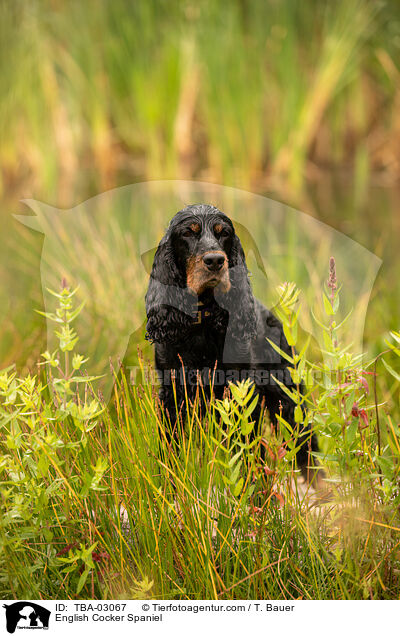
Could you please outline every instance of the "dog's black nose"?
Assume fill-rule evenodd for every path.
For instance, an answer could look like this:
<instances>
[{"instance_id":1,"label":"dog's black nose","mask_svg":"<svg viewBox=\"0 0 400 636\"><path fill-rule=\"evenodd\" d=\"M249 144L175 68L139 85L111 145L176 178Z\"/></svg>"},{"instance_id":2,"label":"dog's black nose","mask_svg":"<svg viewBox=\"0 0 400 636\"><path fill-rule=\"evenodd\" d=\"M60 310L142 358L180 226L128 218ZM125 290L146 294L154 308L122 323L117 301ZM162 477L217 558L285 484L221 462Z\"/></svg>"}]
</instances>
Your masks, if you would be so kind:
<instances>
[{"instance_id":1,"label":"dog's black nose","mask_svg":"<svg viewBox=\"0 0 400 636\"><path fill-rule=\"evenodd\" d=\"M209 252L203 256L203 261L207 268L211 271L219 271L222 267L225 261L225 256L219 252L213 253Z\"/></svg>"}]
</instances>

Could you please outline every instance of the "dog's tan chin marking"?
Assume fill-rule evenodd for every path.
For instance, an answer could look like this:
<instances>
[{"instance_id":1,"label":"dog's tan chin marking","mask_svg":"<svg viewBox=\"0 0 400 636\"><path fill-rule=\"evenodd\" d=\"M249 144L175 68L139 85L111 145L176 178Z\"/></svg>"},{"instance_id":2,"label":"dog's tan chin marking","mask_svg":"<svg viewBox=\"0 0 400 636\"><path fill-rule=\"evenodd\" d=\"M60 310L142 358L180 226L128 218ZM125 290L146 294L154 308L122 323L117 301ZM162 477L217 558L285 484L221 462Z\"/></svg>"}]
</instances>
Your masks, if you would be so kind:
<instances>
[{"instance_id":1,"label":"dog's tan chin marking","mask_svg":"<svg viewBox=\"0 0 400 636\"><path fill-rule=\"evenodd\" d=\"M231 284L228 276L224 276L223 278L211 284L211 281L208 279L201 281L195 281L199 284L195 285L194 281L188 282L188 287L189 291L195 295L201 295L205 290L210 288L215 290L217 292L225 294L230 291Z\"/></svg>"}]
</instances>

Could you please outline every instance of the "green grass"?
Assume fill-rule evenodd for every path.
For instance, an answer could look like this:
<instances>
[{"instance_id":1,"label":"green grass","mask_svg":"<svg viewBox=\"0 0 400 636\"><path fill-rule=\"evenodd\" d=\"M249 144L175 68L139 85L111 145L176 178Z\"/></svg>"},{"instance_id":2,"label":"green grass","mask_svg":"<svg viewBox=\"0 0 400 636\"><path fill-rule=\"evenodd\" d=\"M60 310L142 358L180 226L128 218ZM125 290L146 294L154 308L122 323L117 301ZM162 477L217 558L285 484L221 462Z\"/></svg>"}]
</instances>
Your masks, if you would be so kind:
<instances>
[{"instance_id":1,"label":"green grass","mask_svg":"<svg viewBox=\"0 0 400 636\"><path fill-rule=\"evenodd\" d=\"M92 388L97 380L80 374L86 361L76 353L77 337L72 325L80 310L75 311L75 293L65 286L56 296L58 307L52 315L59 337L59 355L46 352L42 359L48 374L45 384L37 377L20 378L9 368L0 375L1 423L2 430L1 491L3 513L0 525L2 598L124 598L235 599L248 598L323 599L398 598L399 534L400 521L397 510L400 461L399 431L391 416L374 401L375 381L371 379L372 396L358 357L341 350L335 319L338 310L335 289L326 289L326 345L331 361L316 365L308 360L305 346L297 356L293 348L291 363L294 387L303 376L306 388L302 396L295 387L290 397L306 408L306 417L320 437L320 457L329 478L314 492L311 486L300 487L295 464L297 431L281 418L274 433L267 422L262 435L250 436L255 424L251 417L255 402L251 382L230 386L230 395L222 402L211 400L201 413L199 399L190 405L188 421L178 427L176 444L166 434L169 425L158 405L156 388L150 381L132 385L123 367L115 372L114 400L105 405ZM297 343L297 293L292 285L284 286L278 309L289 344ZM399 356L400 334L394 334L388 345ZM318 469L310 468L310 482L316 484ZM79 399L76 386L83 383L87 389ZM385 363L387 372L396 376L396 371ZM266 447L265 460L261 454L261 444ZM304 419L299 408L296 421ZM145 361L140 356L143 378Z\"/></svg>"}]
</instances>

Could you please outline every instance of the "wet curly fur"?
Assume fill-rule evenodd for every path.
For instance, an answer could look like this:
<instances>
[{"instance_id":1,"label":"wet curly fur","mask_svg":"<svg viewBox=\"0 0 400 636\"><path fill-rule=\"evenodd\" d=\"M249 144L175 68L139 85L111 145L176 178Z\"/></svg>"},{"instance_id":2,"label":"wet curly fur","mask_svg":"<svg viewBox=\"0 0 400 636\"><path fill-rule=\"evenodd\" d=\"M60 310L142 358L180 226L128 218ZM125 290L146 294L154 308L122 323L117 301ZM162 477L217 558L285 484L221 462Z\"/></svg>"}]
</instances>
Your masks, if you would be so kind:
<instances>
[{"instance_id":1,"label":"wet curly fur","mask_svg":"<svg viewBox=\"0 0 400 636\"><path fill-rule=\"evenodd\" d=\"M208 391L212 390L217 398L222 398L229 381L250 377L254 380L259 397L257 409L253 416L258 422L263 408L267 407L272 423L280 412L294 429L294 403L272 378L272 374L289 387L292 383L286 360L268 343L271 339L283 352L291 353L279 320L252 295L244 252L231 220L218 209L210 205L199 204L187 206L175 215L158 247L155 255L146 298L147 326L146 338L155 344L155 363L161 379L160 399L173 427L177 422L176 403L184 420L185 410L185 390L190 401L195 399L201 373L201 383ZM310 450L318 450L316 436L304 427L298 443L297 463L303 470L307 466ZM172 379L175 375L176 402Z\"/></svg>"}]
</instances>

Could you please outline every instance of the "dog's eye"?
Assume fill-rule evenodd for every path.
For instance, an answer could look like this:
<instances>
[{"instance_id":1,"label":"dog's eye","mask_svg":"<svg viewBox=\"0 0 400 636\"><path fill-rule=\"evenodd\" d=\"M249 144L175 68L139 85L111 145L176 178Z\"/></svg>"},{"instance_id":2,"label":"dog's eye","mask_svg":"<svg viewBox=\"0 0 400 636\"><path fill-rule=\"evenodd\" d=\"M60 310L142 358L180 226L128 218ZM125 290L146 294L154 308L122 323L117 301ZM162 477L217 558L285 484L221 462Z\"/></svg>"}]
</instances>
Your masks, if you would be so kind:
<instances>
[{"instance_id":1,"label":"dog's eye","mask_svg":"<svg viewBox=\"0 0 400 636\"><path fill-rule=\"evenodd\" d=\"M192 230L188 229L187 229L182 233L183 237L191 237L193 234Z\"/></svg>"},{"instance_id":2,"label":"dog's eye","mask_svg":"<svg viewBox=\"0 0 400 636\"><path fill-rule=\"evenodd\" d=\"M230 235L229 229L227 228L221 227L223 226L219 224L215 226L214 227L214 232L217 237L217 238L226 237Z\"/></svg>"}]
</instances>

